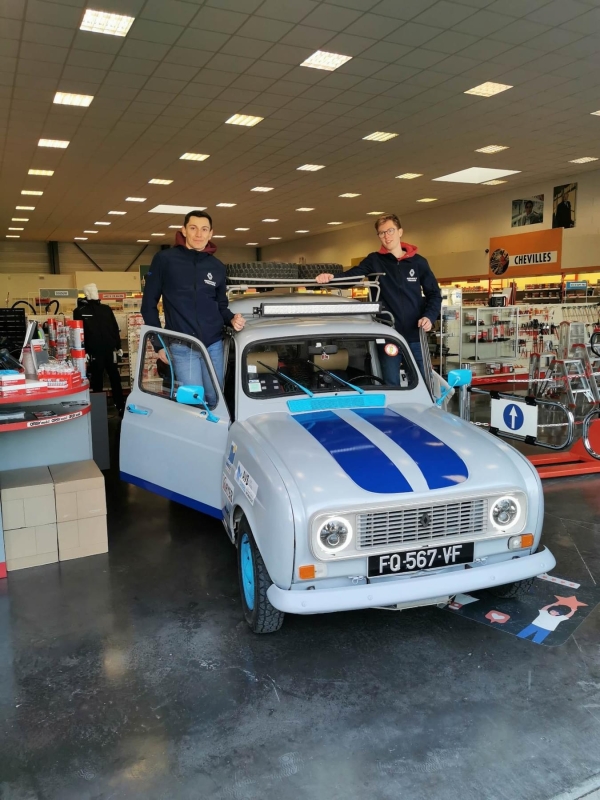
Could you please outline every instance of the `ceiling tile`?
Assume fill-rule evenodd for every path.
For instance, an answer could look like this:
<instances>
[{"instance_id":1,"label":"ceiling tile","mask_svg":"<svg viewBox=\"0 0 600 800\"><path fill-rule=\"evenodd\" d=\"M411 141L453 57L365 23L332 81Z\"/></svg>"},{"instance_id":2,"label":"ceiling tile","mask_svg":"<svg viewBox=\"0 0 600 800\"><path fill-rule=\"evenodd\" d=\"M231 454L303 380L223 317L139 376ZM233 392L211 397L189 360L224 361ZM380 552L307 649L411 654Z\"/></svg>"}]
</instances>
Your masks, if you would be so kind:
<instances>
[{"instance_id":1,"label":"ceiling tile","mask_svg":"<svg viewBox=\"0 0 600 800\"><path fill-rule=\"evenodd\" d=\"M538 52L526 47L514 47L496 56L491 57L490 61L507 67L517 66L534 61L539 57Z\"/></svg>"},{"instance_id":2,"label":"ceiling tile","mask_svg":"<svg viewBox=\"0 0 600 800\"><path fill-rule=\"evenodd\" d=\"M333 6L327 3L320 3L310 14L302 19L303 24L319 28L329 29L335 31L341 31L361 16L361 12L338 6Z\"/></svg>"},{"instance_id":3,"label":"ceiling tile","mask_svg":"<svg viewBox=\"0 0 600 800\"><path fill-rule=\"evenodd\" d=\"M327 42L328 52L333 52L354 57L360 55L367 49L376 43L374 39L342 33L336 36Z\"/></svg>"},{"instance_id":4,"label":"ceiling tile","mask_svg":"<svg viewBox=\"0 0 600 800\"><path fill-rule=\"evenodd\" d=\"M413 19L415 23L435 26L447 28L457 25L466 18L474 14L474 9L469 7L445 0L441 0Z\"/></svg>"},{"instance_id":5,"label":"ceiling tile","mask_svg":"<svg viewBox=\"0 0 600 800\"><path fill-rule=\"evenodd\" d=\"M382 16L374 14L364 14L361 18L345 29L345 33L369 37L377 39L383 38L395 30L402 24L400 20L391 19L387 16Z\"/></svg>"},{"instance_id":6,"label":"ceiling tile","mask_svg":"<svg viewBox=\"0 0 600 800\"><path fill-rule=\"evenodd\" d=\"M441 33L441 29L417 24L411 22L401 27L385 39L389 41L414 47L418 47L431 40Z\"/></svg>"},{"instance_id":7,"label":"ceiling tile","mask_svg":"<svg viewBox=\"0 0 600 800\"><path fill-rule=\"evenodd\" d=\"M173 44L179 37L184 29L182 26L173 25L141 19L136 19L126 40L140 40L151 43L168 44Z\"/></svg>"},{"instance_id":8,"label":"ceiling tile","mask_svg":"<svg viewBox=\"0 0 600 800\"><path fill-rule=\"evenodd\" d=\"M281 40L281 44L286 44L314 49L320 49L324 43L330 41L332 37L332 31L300 25L295 25Z\"/></svg>"},{"instance_id":9,"label":"ceiling tile","mask_svg":"<svg viewBox=\"0 0 600 800\"><path fill-rule=\"evenodd\" d=\"M412 48L408 46L390 42L383 41L376 44L361 53L362 58L370 59L387 63L393 63L397 61L403 56L410 52Z\"/></svg>"},{"instance_id":10,"label":"ceiling tile","mask_svg":"<svg viewBox=\"0 0 600 800\"><path fill-rule=\"evenodd\" d=\"M393 65L389 65L381 70L376 75L377 79L391 81L398 84L419 73L419 69L400 64Z\"/></svg>"},{"instance_id":11,"label":"ceiling tile","mask_svg":"<svg viewBox=\"0 0 600 800\"><path fill-rule=\"evenodd\" d=\"M336 72L329 74L319 82L319 86L335 88L342 90L343 89L349 89L359 83L363 79L359 76L343 74Z\"/></svg>"},{"instance_id":12,"label":"ceiling tile","mask_svg":"<svg viewBox=\"0 0 600 800\"><path fill-rule=\"evenodd\" d=\"M264 78L256 76L243 75L237 78L231 85L232 88L253 91L266 91L274 82L274 78Z\"/></svg>"},{"instance_id":13,"label":"ceiling tile","mask_svg":"<svg viewBox=\"0 0 600 800\"><path fill-rule=\"evenodd\" d=\"M2 0L0 7L0 17L15 19L19 20L23 18L25 10L25 6L21 0Z\"/></svg>"},{"instance_id":14,"label":"ceiling tile","mask_svg":"<svg viewBox=\"0 0 600 800\"><path fill-rule=\"evenodd\" d=\"M18 62L18 67L17 72L25 74L42 74L53 77L60 78L63 68L63 64L58 64L46 62L40 62L28 59L20 59ZM48 97L47 100L48 106L50 103L52 98Z\"/></svg>"},{"instance_id":15,"label":"ceiling tile","mask_svg":"<svg viewBox=\"0 0 600 800\"><path fill-rule=\"evenodd\" d=\"M253 63L253 59L240 56L227 55L223 53L218 53L207 63L207 68L220 71L225 71L234 72L241 74Z\"/></svg>"},{"instance_id":16,"label":"ceiling tile","mask_svg":"<svg viewBox=\"0 0 600 800\"><path fill-rule=\"evenodd\" d=\"M206 6L227 10L239 10L239 0L206 0ZM264 0L244 0L244 7L247 13L254 13Z\"/></svg>"},{"instance_id":17,"label":"ceiling tile","mask_svg":"<svg viewBox=\"0 0 600 800\"><path fill-rule=\"evenodd\" d=\"M492 5L488 6L487 10L499 13L503 13L514 17L521 18L541 8L548 3L548 0L496 0Z\"/></svg>"},{"instance_id":18,"label":"ceiling tile","mask_svg":"<svg viewBox=\"0 0 600 800\"><path fill-rule=\"evenodd\" d=\"M519 20L518 22L514 22L510 25L492 34L490 38L500 41L516 44L522 44L529 41L534 37L539 35L549 30L549 26L544 25L523 20Z\"/></svg>"},{"instance_id":19,"label":"ceiling tile","mask_svg":"<svg viewBox=\"0 0 600 800\"><path fill-rule=\"evenodd\" d=\"M167 3L162 0L147 0L140 16L144 19L180 25L187 25L195 15L198 10L196 6L188 2L181 2L178 0L171 0Z\"/></svg>"},{"instance_id":20,"label":"ceiling tile","mask_svg":"<svg viewBox=\"0 0 600 800\"><path fill-rule=\"evenodd\" d=\"M20 58L27 59L32 59L40 61L48 61L54 63L64 63L69 52L67 48L23 42L19 51Z\"/></svg>"},{"instance_id":21,"label":"ceiling tile","mask_svg":"<svg viewBox=\"0 0 600 800\"><path fill-rule=\"evenodd\" d=\"M282 77L291 71L290 65L258 60L253 64L249 68L246 72L247 75L254 76L273 78L273 79Z\"/></svg>"},{"instance_id":22,"label":"ceiling tile","mask_svg":"<svg viewBox=\"0 0 600 800\"><path fill-rule=\"evenodd\" d=\"M307 88L303 87L305 90L302 96L310 99L319 100L324 103L331 101L339 95L341 90L327 87L320 85L319 86L315 86Z\"/></svg>"},{"instance_id":23,"label":"ceiling tile","mask_svg":"<svg viewBox=\"0 0 600 800\"><path fill-rule=\"evenodd\" d=\"M339 69L343 71L343 74L348 74L367 77L379 72L381 70L382 62L378 61L369 60L361 58L356 58L351 61L346 63Z\"/></svg>"},{"instance_id":24,"label":"ceiling tile","mask_svg":"<svg viewBox=\"0 0 600 800\"><path fill-rule=\"evenodd\" d=\"M298 66L312 54L310 49L281 45L283 44L276 44L263 56L263 60L287 64L291 66ZM306 71L318 72L316 70L307 70Z\"/></svg>"},{"instance_id":25,"label":"ceiling tile","mask_svg":"<svg viewBox=\"0 0 600 800\"><path fill-rule=\"evenodd\" d=\"M12 39L0 38L0 52L5 56L9 56L16 57L19 53L19 39Z\"/></svg>"},{"instance_id":26,"label":"ceiling tile","mask_svg":"<svg viewBox=\"0 0 600 800\"><path fill-rule=\"evenodd\" d=\"M104 54L92 53L81 50L71 50L67 59L67 64L75 66L88 67L92 67L104 69L109 69L115 60L113 54ZM152 69L156 66L152 61Z\"/></svg>"},{"instance_id":27,"label":"ceiling tile","mask_svg":"<svg viewBox=\"0 0 600 800\"><path fill-rule=\"evenodd\" d=\"M482 10L464 20L453 28L460 32L480 36L486 36L512 23L513 19L510 16L491 12L486 10Z\"/></svg>"},{"instance_id":28,"label":"ceiling tile","mask_svg":"<svg viewBox=\"0 0 600 800\"><path fill-rule=\"evenodd\" d=\"M471 58L466 58L461 55L453 55L436 64L435 69L436 72L451 74L460 74L471 69L480 69L480 62Z\"/></svg>"},{"instance_id":29,"label":"ceiling tile","mask_svg":"<svg viewBox=\"0 0 600 800\"><path fill-rule=\"evenodd\" d=\"M343 6L347 8L363 11L368 11L378 4L380 0L328 0L329 3L335 5Z\"/></svg>"},{"instance_id":30,"label":"ceiling tile","mask_svg":"<svg viewBox=\"0 0 600 800\"><path fill-rule=\"evenodd\" d=\"M66 81L83 81L91 83L100 84L106 75L106 70L95 69L90 67L85 68L72 66L65 66L62 77Z\"/></svg>"},{"instance_id":31,"label":"ceiling tile","mask_svg":"<svg viewBox=\"0 0 600 800\"><path fill-rule=\"evenodd\" d=\"M510 49L512 45L508 43L494 41L490 39L484 38L474 43L460 52L461 56L485 61L496 56L498 56Z\"/></svg>"},{"instance_id":32,"label":"ceiling tile","mask_svg":"<svg viewBox=\"0 0 600 800\"><path fill-rule=\"evenodd\" d=\"M589 11L589 5L575 0L569 0L569 2L564 2L564 0L554 0L539 9L527 15L527 19L536 22L544 24L557 26L581 16Z\"/></svg>"},{"instance_id":33,"label":"ceiling tile","mask_svg":"<svg viewBox=\"0 0 600 800\"><path fill-rule=\"evenodd\" d=\"M117 54L123 45L123 39L120 37L116 37L105 35L100 35L90 32L77 30L72 46L76 48L92 52L109 53Z\"/></svg>"},{"instance_id":34,"label":"ceiling tile","mask_svg":"<svg viewBox=\"0 0 600 800\"><path fill-rule=\"evenodd\" d=\"M237 31L248 18L248 14L239 13L238 11L230 11L204 6L198 13L191 23L191 27L209 31L231 34Z\"/></svg>"},{"instance_id":35,"label":"ceiling tile","mask_svg":"<svg viewBox=\"0 0 600 800\"><path fill-rule=\"evenodd\" d=\"M260 58L271 46L270 42L261 41L236 35L231 37L221 50L220 53L246 57L253 59Z\"/></svg>"},{"instance_id":36,"label":"ceiling tile","mask_svg":"<svg viewBox=\"0 0 600 800\"><path fill-rule=\"evenodd\" d=\"M403 20L410 20L423 12L435 4L438 0L402 0L402 3L397 0L383 0L371 10L380 15Z\"/></svg>"},{"instance_id":37,"label":"ceiling tile","mask_svg":"<svg viewBox=\"0 0 600 800\"><path fill-rule=\"evenodd\" d=\"M600 31L600 8L596 8L563 24L564 28L571 31L580 32L586 34L591 34Z\"/></svg>"},{"instance_id":38,"label":"ceiling tile","mask_svg":"<svg viewBox=\"0 0 600 800\"><path fill-rule=\"evenodd\" d=\"M166 54L164 61L166 62L193 68L199 68L203 66L213 57L214 53L197 50L181 47L177 45ZM195 71L192 68L191 72Z\"/></svg>"},{"instance_id":39,"label":"ceiling tile","mask_svg":"<svg viewBox=\"0 0 600 800\"><path fill-rule=\"evenodd\" d=\"M446 31L429 41L424 45L426 49L430 49L437 52L449 53L455 53L461 50L477 41L476 37L470 35L452 31Z\"/></svg>"},{"instance_id":40,"label":"ceiling tile","mask_svg":"<svg viewBox=\"0 0 600 800\"><path fill-rule=\"evenodd\" d=\"M74 30L79 27L82 17L82 12L80 8L49 2L46 0L28 0L26 14L26 20L37 23L66 27Z\"/></svg>"},{"instance_id":41,"label":"ceiling tile","mask_svg":"<svg viewBox=\"0 0 600 800\"><path fill-rule=\"evenodd\" d=\"M299 22L304 19L318 7L319 3L308 0L266 0L256 12L258 17L266 17L278 20L295 23Z\"/></svg>"},{"instance_id":42,"label":"ceiling tile","mask_svg":"<svg viewBox=\"0 0 600 800\"><path fill-rule=\"evenodd\" d=\"M210 85L225 87L230 85L238 76L234 73L226 71L217 71L207 68L203 68L198 74L195 80L199 82L204 82Z\"/></svg>"},{"instance_id":43,"label":"ceiling tile","mask_svg":"<svg viewBox=\"0 0 600 800\"><path fill-rule=\"evenodd\" d=\"M583 34L569 31L559 28L554 28L539 36L534 37L528 41L528 46L536 49L550 52L554 52L560 48L567 46L583 38Z\"/></svg>"},{"instance_id":44,"label":"ceiling tile","mask_svg":"<svg viewBox=\"0 0 600 800\"><path fill-rule=\"evenodd\" d=\"M72 41L74 37L74 31L67 28L47 25L42 25L29 22L26 22L23 27L22 39L29 42L33 42L64 47L70 47Z\"/></svg>"},{"instance_id":45,"label":"ceiling tile","mask_svg":"<svg viewBox=\"0 0 600 800\"><path fill-rule=\"evenodd\" d=\"M177 47L183 47L216 52L222 47L229 38L229 34L207 31L191 27L186 28L177 42Z\"/></svg>"},{"instance_id":46,"label":"ceiling tile","mask_svg":"<svg viewBox=\"0 0 600 800\"><path fill-rule=\"evenodd\" d=\"M222 92L223 87L212 85L205 83L199 83L191 82L186 88L185 94L194 97L199 97L207 99L212 99L218 97Z\"/></svg>"},{"instance_id":47,"label":"ceiling tile","mask_svg":"<svg viewBox=\"0 0 600 800\"><path fill-rule=\"evenodd\" d=\"M120 85L132 88L142 89L146 83L147 79L146 75L141 75L112 71L105 77L104 85Z\"/></svg>"},{"instance_id":48,"label":"ceiling tile","mask_svg":"<svg viewBox=\"0 0 600 800\"><path fill-rule=\"evenodd\" d=\"M182 91L189 81L183 80L170 79L153 76L146 81L145 89L153 91L169 93L175 95Z\"/></svg>"},{"instance_id":49,"label":"ceiling tile","mask_svg":"<svg viewBox=\"0 0 600 800\"><path fill-rule=\"evenodd\" d=\"M415 48L406 55L399 59L397 63L400 65L405 65L410 67L423 68L427 68L445 59L446 55L444 54L417 48Z\"/></svg>"},{"instance_id":50,"label":"ceiling tile","mask_svg":"<svg viewBox=\"0 0 600 800\"><path fill-rule=\"evenodd\" d=\"M293 23L251 16L237 31L237 35L270 42L277 42L284 36L294 28ZM294 41L289 44L296 44Z\"/></svg>"}]
</instances>

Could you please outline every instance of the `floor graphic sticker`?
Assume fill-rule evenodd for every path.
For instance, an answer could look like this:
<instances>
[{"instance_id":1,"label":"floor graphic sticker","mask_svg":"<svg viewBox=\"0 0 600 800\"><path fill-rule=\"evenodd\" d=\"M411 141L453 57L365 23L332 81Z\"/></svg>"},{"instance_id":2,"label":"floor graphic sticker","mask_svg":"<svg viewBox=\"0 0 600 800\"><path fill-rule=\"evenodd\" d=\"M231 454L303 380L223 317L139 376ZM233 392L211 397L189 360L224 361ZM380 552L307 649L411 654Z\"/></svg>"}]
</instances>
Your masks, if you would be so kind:
<instances>
[{"instance_id":1,"label":"floor graphic sticker","mask_svg":"<svg viewBox=\"0 0 600 800\"><path fill-rule=\"evenodd\" d=\"M445 608L451 612L510 634L538 645L554 646L563 645L600 601L600 587L580 585L564 579L546 575L534 580L530 593L518 598L502 599L495 597L488 591L477 592L472 595L459 594Z\"/></svg>"}]
</instances>

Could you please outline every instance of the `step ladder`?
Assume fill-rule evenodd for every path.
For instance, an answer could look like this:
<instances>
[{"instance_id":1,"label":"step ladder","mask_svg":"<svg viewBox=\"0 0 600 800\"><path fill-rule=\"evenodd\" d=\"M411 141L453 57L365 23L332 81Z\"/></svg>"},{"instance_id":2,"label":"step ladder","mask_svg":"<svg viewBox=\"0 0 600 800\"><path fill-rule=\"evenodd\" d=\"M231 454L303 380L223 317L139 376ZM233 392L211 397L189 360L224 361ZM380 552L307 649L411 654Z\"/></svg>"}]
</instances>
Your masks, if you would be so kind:
<instances>
[{"instance_id":1,"label":"step ladder","mask_svg":"<svg viewBox=\"0 0 600 800\"><path fill-rule=\"evenodd\" d=\"M594 381L593 389L581 358L569 358L565 359L555 358L547 370L544 382L540 384L540 397L565 392L567 404L570 408L575 408L577 404L577 398L582 395L589 404L596 404L595 395L598 396L598 388Z\"/></svg>"}]
</instances>

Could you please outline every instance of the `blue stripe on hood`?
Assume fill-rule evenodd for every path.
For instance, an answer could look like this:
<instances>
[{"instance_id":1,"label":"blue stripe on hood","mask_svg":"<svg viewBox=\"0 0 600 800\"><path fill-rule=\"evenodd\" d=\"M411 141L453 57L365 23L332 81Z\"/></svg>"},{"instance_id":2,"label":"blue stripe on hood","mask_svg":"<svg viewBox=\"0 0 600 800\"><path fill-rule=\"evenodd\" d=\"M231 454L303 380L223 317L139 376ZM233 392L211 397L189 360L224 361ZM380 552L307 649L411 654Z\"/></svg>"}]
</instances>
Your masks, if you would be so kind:
<instances>
[{"instance_id":1,"label":"blue stripe on hood","mask_svg":"<svg viewBox=\"0 0 600 800\"><path fill-rule=\"evenodd\" d=\"M457 453L428 431L389 408L383 409L354 409L353 412L360 416L386 435L406 452L415 462L423 474L430 489L447 488L466 481L469 475L467 466Z\"/></svg>"},{"instance_id":2,"label":"blue stripe on hood","mask_svg":"<svg viewBox=\"0 0 600 800\"><path fill-rule=\"evenodd\" d=\"M412 492L412 488L393 462L375 445L359 431L331 411L292 415L296 421L303 427L324 447L353 481L364 490L376 493L393 493Z\"/></svg>"}]
</instances>

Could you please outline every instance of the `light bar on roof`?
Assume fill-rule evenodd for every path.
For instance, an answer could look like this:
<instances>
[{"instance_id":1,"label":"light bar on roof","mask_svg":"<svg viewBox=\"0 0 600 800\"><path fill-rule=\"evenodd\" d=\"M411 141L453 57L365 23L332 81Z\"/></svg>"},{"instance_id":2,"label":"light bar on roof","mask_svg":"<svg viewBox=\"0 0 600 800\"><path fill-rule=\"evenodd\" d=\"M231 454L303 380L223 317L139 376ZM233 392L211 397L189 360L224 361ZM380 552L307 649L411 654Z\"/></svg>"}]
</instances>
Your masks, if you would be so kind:
<instances>
[{"instance_id":1,"label":"light bar on roof","mask_svg":"<svg viewBox=\"0 0 600 800\"><path fill-rule=\"evenodd\" d=\"M325 315L374 314L379 313L381 307L380 303L371 303L362 302L358 303L330 303L308 304L277 304L263 303L257 309L259 315L264 317L275 316L299 316L310 315L321 316Z\"/></svg>"}]
</instances>

